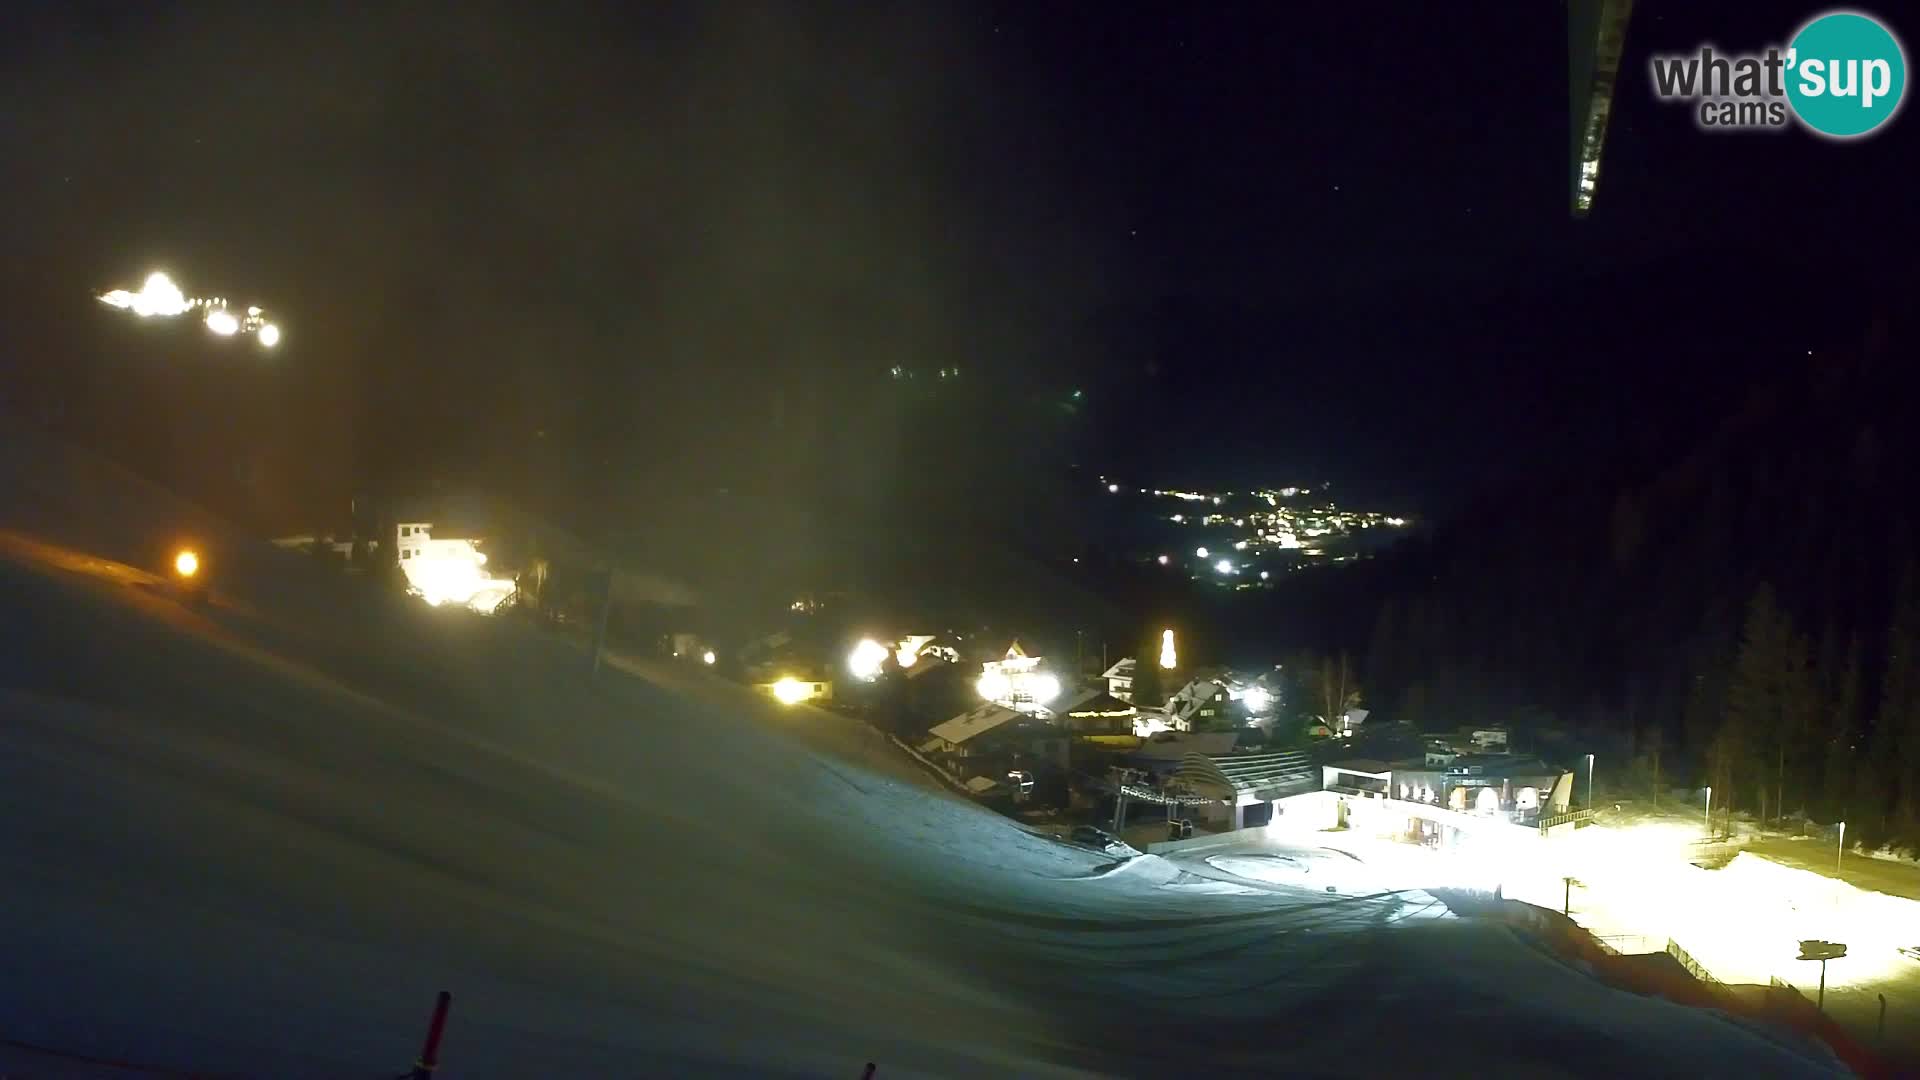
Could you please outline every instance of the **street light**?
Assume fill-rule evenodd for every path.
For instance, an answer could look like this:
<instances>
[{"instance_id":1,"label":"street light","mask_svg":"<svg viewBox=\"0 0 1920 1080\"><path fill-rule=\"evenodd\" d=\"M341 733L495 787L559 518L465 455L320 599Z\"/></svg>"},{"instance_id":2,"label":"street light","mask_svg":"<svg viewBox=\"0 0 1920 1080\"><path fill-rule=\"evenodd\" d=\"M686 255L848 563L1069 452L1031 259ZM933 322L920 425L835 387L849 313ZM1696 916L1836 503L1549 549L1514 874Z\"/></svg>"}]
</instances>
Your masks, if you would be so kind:
<instances>
[{"instance_id":1,"label":"street light","mask_svg":"<svg viewBox=\"0 0 1920 1080\"><path fill-rule=\"evenodd\" d=\"M1844 838L1846 826L1846 822L1842 820L1839 824L1839 841L1837 846L1836 859L1836 877L1840 876L1844 852Z\"/></svg>"},{"instance_id":2,"label":"street light","mask_svg":"<svg viewBox=\"0 0 1920 1080\"><path fill-rule=\"evenodd\" d=\"M1594 802L1594 792L1593 788L1594 778L1594 769L1595 755L1590 752L1587 756L1589 768L1588 801L1588 809L1592 810Z\"/></svg>"},{"instance_id":3,"label":"street light","mask_svg":"<svg viewBox=\"0 0 1920 1080\"><path fill-rule=\"evenodd\" d=\"M1705 821L1707 837L1710 841L1712 837L1711 820L1711 805L1712 785L1706 786L1706 810Z\"/></svg>"}]
</instances>

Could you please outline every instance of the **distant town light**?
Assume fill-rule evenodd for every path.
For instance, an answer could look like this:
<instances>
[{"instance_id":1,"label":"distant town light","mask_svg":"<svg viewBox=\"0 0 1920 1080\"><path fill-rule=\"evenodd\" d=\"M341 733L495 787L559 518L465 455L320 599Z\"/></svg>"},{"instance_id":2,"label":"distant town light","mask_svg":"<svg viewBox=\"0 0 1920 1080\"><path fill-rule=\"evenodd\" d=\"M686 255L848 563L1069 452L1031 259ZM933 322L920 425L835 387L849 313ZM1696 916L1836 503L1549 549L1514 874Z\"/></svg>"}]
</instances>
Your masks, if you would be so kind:
<instances>
[{"instance_id":1,"label":"distant town light","mask_svg":"<svg viewBox=\"0 0 1920 1080\"><path fill-rule=\"evenodd\" d=\"M148 276L139 292L134 293L118 289L99 295L98 300L111 306L131 311L141 317L161 316L166 317L178 316L194 306L164 272L154 272Z\"/></svg>"},{"instance_id":2,"label":"distant town light","mask_svg":"<svg viewBox=\"0 0 1920 1080\"><path fill-rule=\"evenodd\" d=\"M1264 581L1270 579L1270 571L1262 570L1259 575L1260 579Z\"/></svg>"},{"instance_id":3,"label":"distant town light","mask_svg":"<svg viewBox=\"0 0 1920 1080\"><path fill-rule=\"evenodd\" d=\"M1271 693L1266 688L1258 686L1248 687L1242 696L1242 701L1248 710L1256 713L1263 712L1271 705Z\"/></svg>"},{"instance_id":4,"label":"distant town light","mask_svg":"<svg viewBox=\"0 0 1920 1080\"><path fill-rule=\"evenodd\" d=\"M1116 483L1109 483L1107 490L1112 494L1118 494L1120 490L1120 486Z\"/></svg>"},{"instance_id":5,"label":"distant town light","mask_svg":"<svg viewBox=\"0 0 1920 1080\"><path fill-rule=\"evenodd\" d=\"M1219 560L1215 563L1214 568L1217 572L1223 575L1232 573L1233 569L1232 563L1228 560L1223 558Z\"/></svg>"},{"instance_id":6,"label":"distant town light","mask_svg":"<svg viewBox=\"0 0 1920 1080\"><path fill-rule=\"evenodd\" d=\"M1164 566L1169 564L1171 558L1166 554L1161 554L1157 556L1157 564Z\"/></svg>"},{"instance_id":7,"label":"distant town light","mask_svg":"<svg viewBox=\"0 0 1920 1080\"><path fill-rule=\"evenodd\" d=\"M211 333L223 336L257 332L265 346L272 347L281 336L278 328L262 321L263 310L257 306L247 306L245 322L231 314L225 297L188 298L166 273L157 271L148 275L138 292L116 289L97 295L97 299L108 306L128 311L141 318L155 317L173 318L198 309L204 310L203 323Z\"/></svg>"},{"instance_id":8,"label":"distant town light","mask_svg":"<svg viewBox=\"0 0 1920 1080\"><path fill-rule=\"evenodd\" d=\"M715 664L717 660L715 652L711 650L706 650L702 656L703 663L710 666Z\"/></svg>"},{"instance_id":9,"label":"distant town light","mask_svg":"<svg viewBox=\"0 0 1920 1080\"><path fill-rule=\"evenodd\" d=\"M182 578L192 578L198 573L200 561L196 553L189 549L184 549L178 552L174 560L174 570Z\"/></svg>"},{"instance_id":10,"label":"distant town light","mask_svg":"<svg viewBox=\"0 0 1920 1080\"><path fill-rule=\"evenodd\" d=\"M1196 549L1195 554L1197 558L1204 559L1210 556L1208 548L1201 546Z\"/></svg>"},{"instance_id":11,"label":"distant town light","mask_svg":"<svg viewBox=\"0 0 1920 1080\"><path fill-rule=\"evenodd\" d=\"M778 680L772 686L772 695L783 704L792 705L805 700L812 695L811 686L789 675Z\"/></svg>"},{"instance_id":12,"label":"distant town light","mask_svg":"<svg viewBox=\"0 0 1920 1080\"><path fill-rule=\"evenodd\" d=\"M1234 545L1234 550L1245 551L1249 544L1243 540L1241 541L1237 541Z\"/></svg>"}]
</instances>

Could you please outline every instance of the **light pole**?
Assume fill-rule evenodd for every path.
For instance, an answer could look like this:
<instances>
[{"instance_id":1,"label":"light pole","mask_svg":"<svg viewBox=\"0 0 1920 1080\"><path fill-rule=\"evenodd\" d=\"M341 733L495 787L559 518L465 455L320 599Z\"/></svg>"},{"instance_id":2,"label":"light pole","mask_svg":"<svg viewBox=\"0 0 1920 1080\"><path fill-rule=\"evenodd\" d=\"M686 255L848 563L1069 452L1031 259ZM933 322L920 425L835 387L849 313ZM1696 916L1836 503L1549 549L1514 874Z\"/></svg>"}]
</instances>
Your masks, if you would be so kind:
<instances>
[{"instance_id":1,"label":"light pole","mask_svg":"<svg viewBox=\"0 0 1920 1080\"><path fill-rule=\"evenodd\" d=\"M1816 1006L1820 1011L1824 1012L1824 997L1826 965L1829 960L1843 958L1847 955L1848 950L1846 944L1829 942L1821 940L1807 940L1800 943L1801 952L1797 958L1804 961L1818 961L1821 965L1820 982Z\"/></svg>"},{"instance_id":2,"label":"light pole","mask_svg":"<svg viewBox=\"0 0 1920 1080\"><path fill-rule=\"evenodd\" d=\"M1844 853L1844 838L1846 826L1845 820L1839 823L1839 841L1837 846L1836 859L1836 877L1839 877L1841 872Z\"/></svg>"},{"instance_id":3,"label":"light pole","mask_svg":"<svg viewBox=\"0 0 1920 1080\"><path fill-rule=\"evenodd\" d=\"M1711 820L1711 805L1712 785L1706 786L1706 808L1705 821L1707 836L1710 841L1712 837Z\"/></svg>"},{"instance_id":4,"label":"light pole","mask_svg":"<svg viewBox=\"0 0 1920 1080\"><path fill-rule=\"evenodd\" d=\"M1591 753L1587 754L1589 769L1589 778L1587 808L1592 811L1594 803L1594 771L1595 755Z\"/></svg>"}]
</instances>

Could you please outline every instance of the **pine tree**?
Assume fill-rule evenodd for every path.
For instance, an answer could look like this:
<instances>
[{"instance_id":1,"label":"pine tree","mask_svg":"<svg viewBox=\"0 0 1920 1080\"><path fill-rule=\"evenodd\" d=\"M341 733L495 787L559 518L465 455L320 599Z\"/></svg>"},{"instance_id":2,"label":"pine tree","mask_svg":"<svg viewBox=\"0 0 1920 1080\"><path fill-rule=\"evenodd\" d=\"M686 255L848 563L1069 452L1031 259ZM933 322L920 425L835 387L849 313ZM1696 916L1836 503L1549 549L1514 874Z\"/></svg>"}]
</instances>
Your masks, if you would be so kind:
<instances>
[{"instance_id":1,"label":"pine tree","mask_svg":"<svg viewBox=\"0 0 1920 1080\"><path fill-rule=\"evenodd\" d=\"M1882 742L1892 750L1893 795L1902 826L1910 829L1920 823L1920 581L1916 581L1915 569L1910 563L1902 573L1892 624L1888 633L1887 662L1882 683L1876 730L1885 732Z\"/></svg>"},{"instance_id":2,"label":"pine tree","mask_svg":"<svg viewBox=\"0 0 1920 1080\"><path fill-rule=\"evenodd\" d=\"M1771 586L1762 582L1752 597L1727 689L1726 708L1717 747L1717 759L1724 780L1731 782L1744 775L1752 777L1762 818L1783 813L1786 799L1786 765L1790 755L1798 764L1818 703L1808 662L1806 639L1795 632L1788 616L1779 609Z\"/></svg>"},{"instance_id":3,"label":"pine tree","mask_svg":"<svg viewBox=\"0 0 1920 1080\"><path fill-rule=\"evenodd\" d=\"M1856 636L1847 651L1844 668L1833 682L1829 709L1823 784L1824 799L1830 820L1848 820L1854 811L1859 780L1856 774L1855 740L1861 697L1861 667L1860 642Z\"/></svg>"}]
</instances>

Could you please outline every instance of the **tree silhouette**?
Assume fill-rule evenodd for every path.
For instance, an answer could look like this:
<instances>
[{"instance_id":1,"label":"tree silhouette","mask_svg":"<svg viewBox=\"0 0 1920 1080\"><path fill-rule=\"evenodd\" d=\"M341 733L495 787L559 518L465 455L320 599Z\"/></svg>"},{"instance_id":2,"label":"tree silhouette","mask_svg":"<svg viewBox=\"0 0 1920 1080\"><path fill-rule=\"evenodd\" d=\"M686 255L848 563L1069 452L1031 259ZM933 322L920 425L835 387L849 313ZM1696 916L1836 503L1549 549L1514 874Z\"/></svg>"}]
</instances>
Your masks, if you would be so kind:
<instances>
[{"instance_id":1,"label":"tree silhouette","mask_svg":"<svg viewBox=\"0 0 1920 1080\"><path fill-rule=\"evenodd\" d=\"M1818 707L1805 638L1797 633L1787 615L1780 610L1773 587L1764 582L1753 592L1728 688L1721 744L1723 770L1748 771L1755 778L1754 791L1764 821L1770 805L1775 816L1784 812L1788 757L1804 761L1802 750L1810 736ZM1737 783L1739 775L1722 775L1730 783Z\"/></svg>"},{"instance_id":2,"label":"tree silhouette","mask_svg":"<svg viewBox=\"0 0 1920 1080\"><path fill-rule=\"evenodd\" d=\"M1133 703L1136 707L1157 708L1166 703L1167 670L1160 667L1161 631L1154 631L1142 644L1136 652L1132 687Z\"/></svg>"}]
</instances>

